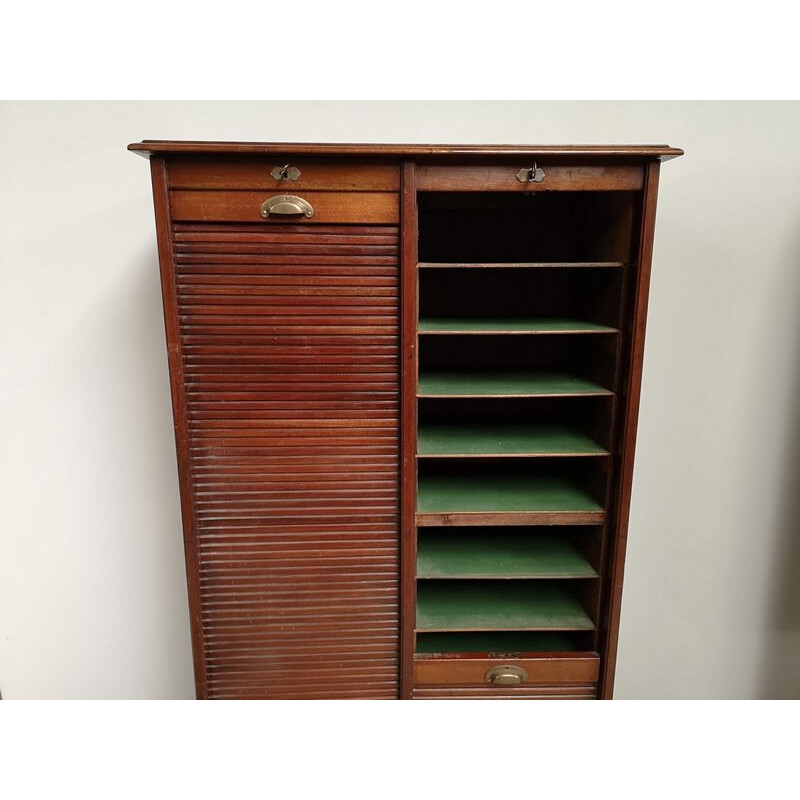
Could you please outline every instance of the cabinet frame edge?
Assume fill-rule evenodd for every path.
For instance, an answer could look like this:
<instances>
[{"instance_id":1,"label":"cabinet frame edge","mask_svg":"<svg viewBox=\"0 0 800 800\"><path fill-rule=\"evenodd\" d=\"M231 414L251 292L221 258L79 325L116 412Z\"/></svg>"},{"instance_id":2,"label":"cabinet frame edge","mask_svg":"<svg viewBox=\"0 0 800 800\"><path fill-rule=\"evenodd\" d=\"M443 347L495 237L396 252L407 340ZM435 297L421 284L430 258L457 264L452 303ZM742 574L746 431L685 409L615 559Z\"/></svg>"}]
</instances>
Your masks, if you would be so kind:
<instances>
[{"instance_id":1,"label":"cabinet frame edge","mask_svg":"<svg viewBox=\"0 0 800 800\"><path fill-rule=\"evenodd\" d=\"M171 232L171 214L168 181L168 167L165 159L152 156L150 161L162 295L176 447L184 544L196 699L207 699L206 669L200 597L199 570L194 502L191 485L186 395L183 364L183 356L179 326L174 253Z\"/></svg>"},{"instance_id":2,"label":"cabinet frame edge","mask_svg":"<svg viewBox=\"0 0 800 800\"><path fill-rule=\"evenodd\" d=\"M627 540L631 501L633 472L640 400L646 326L659 178L660 161L651 161L645 165L645 178L637 241L636 284L630 312L626 312L631 323L629 347L626 359L627 377L627 392L621 417L622 429L619 441L619 461L617 477L613 479L616 484L611 530L610 552L607 564L606 586L604 590L606 614L600 649L602 658L599 691L599 699L613 699Z\"/></svg>"}]
</instances>

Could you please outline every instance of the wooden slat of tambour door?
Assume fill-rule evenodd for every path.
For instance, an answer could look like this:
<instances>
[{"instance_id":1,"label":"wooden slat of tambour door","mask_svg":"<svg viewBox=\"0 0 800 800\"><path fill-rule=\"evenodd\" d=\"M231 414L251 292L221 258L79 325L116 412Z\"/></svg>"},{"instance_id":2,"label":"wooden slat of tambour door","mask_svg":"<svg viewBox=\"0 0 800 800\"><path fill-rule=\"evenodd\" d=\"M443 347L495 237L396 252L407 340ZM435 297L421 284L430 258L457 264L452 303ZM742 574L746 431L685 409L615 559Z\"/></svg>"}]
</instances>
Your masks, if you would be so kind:
<instances>
[{"instance_id":1,"label":"wooden slat of tambour door","mask_svg":"<svg viewBox=\"0 0 800 800\"><path fill-rule=\"evenodd\" d=\"M173 229L178 305L188 410L189 446L208 697L216 698L395 698L398 693L399 582L399 522L398 229L394 226L335 226L176 224Z\"/></svg>"}]
</instances>

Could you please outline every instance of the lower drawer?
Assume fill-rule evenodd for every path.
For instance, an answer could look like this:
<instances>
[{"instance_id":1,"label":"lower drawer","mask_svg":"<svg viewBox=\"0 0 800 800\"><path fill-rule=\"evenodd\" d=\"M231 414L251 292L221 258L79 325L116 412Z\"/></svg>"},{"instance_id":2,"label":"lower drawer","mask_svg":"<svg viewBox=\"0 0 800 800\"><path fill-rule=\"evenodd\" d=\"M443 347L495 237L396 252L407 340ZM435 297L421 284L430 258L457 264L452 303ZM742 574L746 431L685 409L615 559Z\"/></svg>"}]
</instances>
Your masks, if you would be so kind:
<instances>
[{"instance_id":1,"label":"lower drawer","mask_svg":"<svg viewBox=\"0 0 800 800\"><path fill-rule=\"evenodd\" d=\"M430 658L418 656L414 663L414 682L416 687L426 686L465 686L470 685L502 691L507 689L539 685L586 684L596 683L599 676L599 656L595 653L577 653L560 655L550 654L510 659L481 657L475 658L460 656L446 657L438 656Z\"/></svg>"}]
</instances>

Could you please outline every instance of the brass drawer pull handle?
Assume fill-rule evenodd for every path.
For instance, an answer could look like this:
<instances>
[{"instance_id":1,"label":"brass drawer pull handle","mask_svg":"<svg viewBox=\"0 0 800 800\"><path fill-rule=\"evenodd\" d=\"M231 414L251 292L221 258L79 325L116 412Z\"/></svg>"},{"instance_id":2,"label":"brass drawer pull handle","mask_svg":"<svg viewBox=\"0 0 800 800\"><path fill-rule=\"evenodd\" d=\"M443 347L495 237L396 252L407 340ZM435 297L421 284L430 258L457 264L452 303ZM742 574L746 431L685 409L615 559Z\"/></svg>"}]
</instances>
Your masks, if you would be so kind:
<instances>
[{"instance_id":1,"label":"brass drawer pull handle","mask_svg":"<svg viewBox=\"0 0 800 800\"><path fill-rule=\"evenodd\" d=\"M298 196L286 195L279 195L271 198L264 202L261 207L261 215L264 219L269 218L270 214L277 215L303 215L308 218L314 217L314 210L310 203Z\"/></svg>"},{"instance_id":2,"label":"brass drawer pull handle","mask_svg":"<svg viewBox=\"0 0 800 800\"><path fill-rule=\"evenodd\" d=\"M528 679L528 675L526 671L518 666L510 665L503 665L490 668L485 675L485 682L496 685L519 685Z\"/></svg>"}]
</instances>

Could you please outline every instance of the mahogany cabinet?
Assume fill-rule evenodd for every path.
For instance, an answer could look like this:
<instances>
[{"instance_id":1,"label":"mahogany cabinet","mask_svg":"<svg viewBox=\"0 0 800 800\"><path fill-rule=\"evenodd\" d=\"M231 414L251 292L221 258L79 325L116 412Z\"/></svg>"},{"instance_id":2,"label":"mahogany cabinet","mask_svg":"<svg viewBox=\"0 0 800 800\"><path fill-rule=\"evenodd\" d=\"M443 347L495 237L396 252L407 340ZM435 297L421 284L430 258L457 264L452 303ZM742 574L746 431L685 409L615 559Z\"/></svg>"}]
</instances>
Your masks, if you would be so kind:
<instances>
[{"instance_id":1,"label":"mahogany cabinet","mask_svg":"<svg viewBox=\"0 0 800 800\"><path fill-rule=\"evenodd\" d=\"M660 162L682 153L667 146L523 146L324 145L146 141L128 148L150 158L177 448L197 697L205 698L608 698L612 695Z\"/></svg>"}]
</instances>

